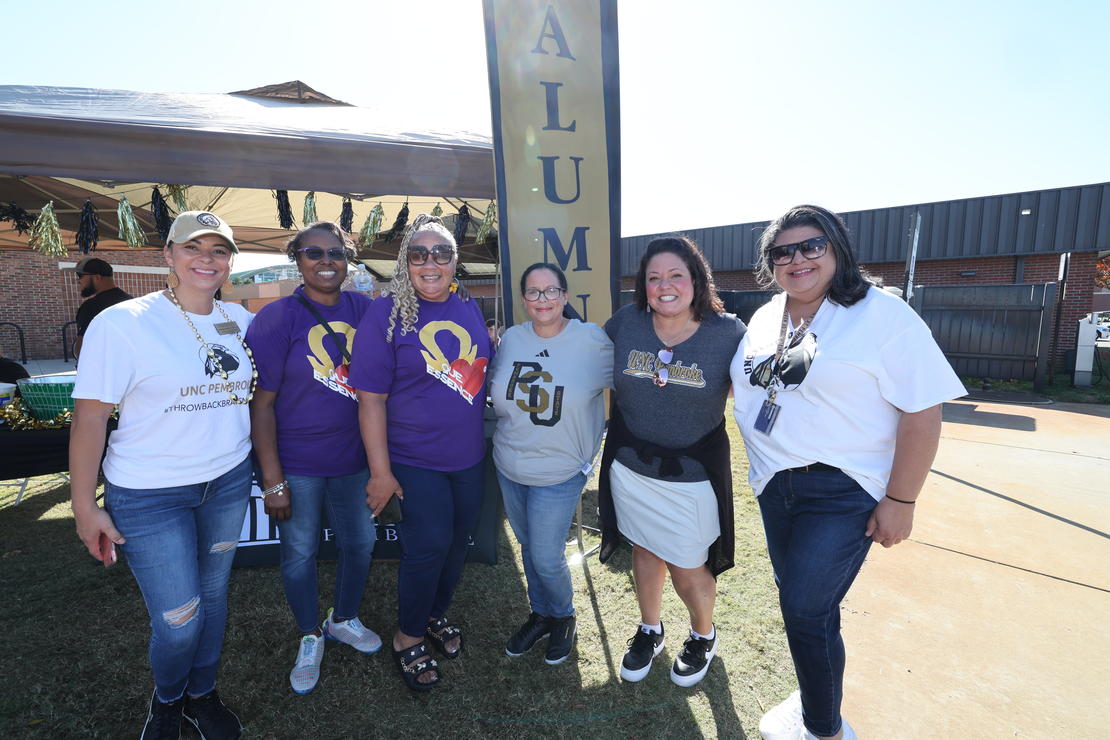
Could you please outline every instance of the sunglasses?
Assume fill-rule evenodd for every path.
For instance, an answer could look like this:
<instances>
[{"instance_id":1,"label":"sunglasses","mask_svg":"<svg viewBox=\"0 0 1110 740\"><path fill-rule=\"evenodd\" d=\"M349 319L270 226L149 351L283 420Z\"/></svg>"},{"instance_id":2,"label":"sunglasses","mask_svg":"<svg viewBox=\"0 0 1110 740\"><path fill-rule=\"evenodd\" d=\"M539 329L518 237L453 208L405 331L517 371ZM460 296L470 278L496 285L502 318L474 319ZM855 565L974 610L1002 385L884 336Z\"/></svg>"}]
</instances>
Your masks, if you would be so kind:
<instances>
[{"instance_id":1,"label":"sunglasses","mask_svg":"<svg viewBox=\"0 0 1110 740\"><path fill-rule=\"evenodd\" d=\"M430 250L424 246L408 247L407 258L409 265L418 266L424 265L427 261L430 254L436 265L448 265L454 258L456 253L454 248L447 244L433 246Z\"/></svg>"},{"instance_id":2,"label":"sunglasses","mask_svg":"<svg viewBox=\"0 0 1110 740\"><path fill-rule=\"evenodd\" d=\"M297 253L312 261L320 261L326 254L328 258L334 261L346 261L347 255L347 250L343 247L333 247L326 250L320 247L312 246L298 249Z\"/></svg>"},{"instance_id":3,"label":"sunglasses","mask_svg":"<svg viewBox=\"0 0 1110 740\"><path fill-rule=\"evenodd\" d=\"M541 291L537 289L533 288L525 290L522 295L525 300L529 302L535 302L539 300L541 296L550 301L555 301L565 292L562 288L556 287L550 287Z\"/></svg>"},{"instance_id":4,"label":"sunglasses","mask_svg":"<svg viewBox=\"0 0 1110 740\"><path fill-rule=\"evenodd\" d=\"M771 262L776 265L786 265L792 262L796 252L800 251L803 257L810 260L817 259L826 253L829 240L827 236L821 235L796 243L771 247L768 252Z\"/></svg>"},{"instance_id":5,"label":"sunglasses","mask_svg":"<svg viewBox=\"0 0 1110 740\"><path fill-rule=\"evenodd\" d=\"M667 348L663 348L658 351L657 356L658 360L661 365L658 365L653 375L653 381L655 385L661 388L665 386L669 379L669 372L667 365L671 363L673 359L673 349Z\"/></svg>"}]
</instances>

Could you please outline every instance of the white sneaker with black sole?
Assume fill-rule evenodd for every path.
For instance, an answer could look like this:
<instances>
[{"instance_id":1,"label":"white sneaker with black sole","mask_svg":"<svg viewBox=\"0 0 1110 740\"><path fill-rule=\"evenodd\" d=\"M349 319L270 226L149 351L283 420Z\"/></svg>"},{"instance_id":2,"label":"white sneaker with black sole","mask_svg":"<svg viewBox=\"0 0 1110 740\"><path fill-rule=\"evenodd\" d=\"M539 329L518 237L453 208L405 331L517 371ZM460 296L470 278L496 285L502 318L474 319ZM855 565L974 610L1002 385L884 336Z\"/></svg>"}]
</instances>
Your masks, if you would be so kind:
<instances>
[{"instance_id":1,"label":"white sneaker with black sole","mask_svg":"<svg viewBox=\"0 0 1110 740\"><path fill-rule=\"evenodd\" d=\"M621 679L628 682L637 682L643 679L650 670L652 662L662 651L664 647L664 636L662 623L660 623L660 633L646 631L642 626L638 628L636 633L628 642L628 648L622 661L621 672Z\"/></svg>"},{"instance_id":2,"label":"white sneaker with black sole","mask_svg":"<svg viewBox=\"0 0 1110 740\"><path fill-rule=\"evenodd\" d=\"M670 673L671 681L680 687L690 687L696 685L704 678L715 655L717 639L716 634L710 639L695 636L692 634L685 642L682 650L675 660Z\"/></svg>"}]
</instances>

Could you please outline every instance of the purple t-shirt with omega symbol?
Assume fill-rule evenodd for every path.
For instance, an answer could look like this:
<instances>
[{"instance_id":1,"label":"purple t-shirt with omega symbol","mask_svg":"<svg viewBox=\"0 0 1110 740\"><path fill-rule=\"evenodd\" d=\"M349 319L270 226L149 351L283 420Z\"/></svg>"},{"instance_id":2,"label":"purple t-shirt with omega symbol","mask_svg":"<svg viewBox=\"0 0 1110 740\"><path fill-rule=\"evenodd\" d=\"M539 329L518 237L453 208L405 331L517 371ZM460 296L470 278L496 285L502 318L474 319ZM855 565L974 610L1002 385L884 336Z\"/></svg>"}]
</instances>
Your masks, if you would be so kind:
<instances>
[{"instance_id":1,"label":"purple t-shirt with omega symbol","mask_svg":"<svg viewBox=\"0 0 1110 740\"><path fill-rule=\"evenodd\" d=\"M279 459L286 474L313 476L340 476L353 474L366 468L367 463L358 425L358 408L355 391L348 382L348 371L340 348L330 334L295 296L287 296L262 308L252 322L245 337L253 352L259 374L258 387L278 394L274 405ZM370 299L359 293L343 291L336 306L326 306L307 299L351 352L359 323L371 304ZM303 285L294 291L304 297Z\"/></svg>"},{"instance_id":2,"label":"purple t-shirt with omega symbol","mask_svg":"<svg viewBox=\"0 0 1110 740\"><path fill-rule=\"evenodd\" d=\"M444 303L419 300L419 318L414 331L402 335L399 315L391 343L385 342L393 297L375 300L359 325L350 378L351 386L372 393L387 394L387 434L391 462L440 471L453 471L469 468L483 459L486 447L483 431L487 367L493 353L482 313L475 301L464 301L452 293Z\"/></svg>"}]
</instances>

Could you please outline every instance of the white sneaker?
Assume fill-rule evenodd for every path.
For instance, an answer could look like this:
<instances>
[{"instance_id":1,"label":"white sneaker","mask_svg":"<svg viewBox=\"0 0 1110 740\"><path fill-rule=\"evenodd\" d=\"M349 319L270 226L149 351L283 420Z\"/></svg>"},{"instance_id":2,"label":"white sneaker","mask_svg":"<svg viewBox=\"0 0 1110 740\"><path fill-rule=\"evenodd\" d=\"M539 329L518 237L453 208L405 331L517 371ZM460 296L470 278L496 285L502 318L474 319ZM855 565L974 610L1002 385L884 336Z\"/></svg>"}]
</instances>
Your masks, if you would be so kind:
<instances>
[{"instance_id":1,"label":"white sneaker","mask_svg":"<svg viewBox=\"0 0 1110 740\"><path fill-rule=\"evenodd\" d=\"M315 688L319 679L321 664L324 652L324 638L313 635L304 635L301 640L296 662L290 674L290 683L294 692L298 694L306 694Z\"/></svg>"},{"instance_id":2,"label":"white sneaker","mask_svg":"<svg viewBox=\"0 0 1110 740\"><path fill-rule=\"evenodd\" d=\"M803 720L803 713L799 690L795 690L787 699L764 714L759 723L758 728L761 737L765 740L798 740L801 732L805 731Z\"/></svg>"},{"instance_id":3,"label":"white sneaker","mask_svg":"<svg viewBox=\"0 0 1110 740\"><path fill-rule=\"evenodd\" d=\"M329 609L327 616L322 625L322 631L327 638L348 644L360 652L369 654L376 653L382 647L382 641L377 634L363 625L357 617L339 623L333 622L333 609Z\"/></svg>"},{"instance_id":4,"label":"white sneaker","mask_svg":"<svg viewBox=\"0 0 1110 740\"><path fill-rule=\"evenodd\" d=\"M847 722L842 719L842 726L843 732L841 740L858 740L857 735ZM803 727L801 733L798 737L798 740L818 740L818 736L816 736Z\"/></svg>"}]
</instances>

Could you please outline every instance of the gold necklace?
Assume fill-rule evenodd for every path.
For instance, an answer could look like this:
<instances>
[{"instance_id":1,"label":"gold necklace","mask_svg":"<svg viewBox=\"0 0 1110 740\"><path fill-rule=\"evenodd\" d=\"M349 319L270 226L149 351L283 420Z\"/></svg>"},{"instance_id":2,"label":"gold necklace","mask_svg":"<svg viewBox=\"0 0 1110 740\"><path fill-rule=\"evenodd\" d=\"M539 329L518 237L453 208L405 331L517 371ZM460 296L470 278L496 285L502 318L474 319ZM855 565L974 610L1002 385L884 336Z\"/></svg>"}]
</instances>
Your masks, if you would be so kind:
<instances>
[{"instance_id":1,"label":"gold necklace","mask_svg":"<svg viewBox=\"0 0 1110 740\"><path fill-rule=\"evenodd\" d=\"M675 339L681 337L688 327L693 318L693 313L691 312L686 321L678 332L672 335ZM671 348L675 345L676 341L666 341L655 325L654 322L655 317L653 315L653 329L658 337L667 347Z\"/></svg>"},{"instance_id":2,"label":"gold necklace","mask_svg":"<svg viewBox=\"0 0 1110 740\"><path fill-rule=\"evenodd\" d=\"M227 372L223 368L221 360L212 348L203 338L178 300L173 288L167 287L168 293L173 303L179 310L198 341L205 349L208 357L212 360L218 372L223 380L227 381L229 377ZM243 347L251 367L252 375L248 394L245 398L241 398L231 390L231 384L228 385L229 398L233 403L243 405L248 404L253 398L257 383L258 374L251 350L237 329L235 336ZM213 300L214 306L228 323L234 323L237 328L237 323L233 322L217 301Z\"/></svg>"}]
</instances>

